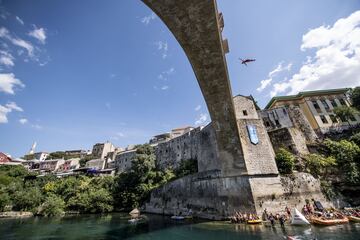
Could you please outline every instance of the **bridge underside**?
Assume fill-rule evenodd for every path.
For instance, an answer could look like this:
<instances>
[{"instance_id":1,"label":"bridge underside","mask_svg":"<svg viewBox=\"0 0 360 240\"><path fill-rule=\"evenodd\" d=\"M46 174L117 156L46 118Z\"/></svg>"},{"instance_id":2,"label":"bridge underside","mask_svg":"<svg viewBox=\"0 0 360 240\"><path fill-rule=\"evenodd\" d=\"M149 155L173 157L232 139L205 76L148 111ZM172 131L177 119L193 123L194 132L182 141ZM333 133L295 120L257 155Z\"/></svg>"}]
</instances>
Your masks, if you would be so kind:
<instances>
[{"instance_id":1,"label":"bridge underside","mask_svg":"<svg viewBox=\"0 0 360 240\"><path fill-rule=\"evenodd\" d=\"M192 66L204 97L209 111L216 134L219 156L222 167L221 171L223 176L232 176L246 174L246 167L241 146L235 114L231 88L228 73L220 28L222 28L222 19L218 13L215 0L143 0L143 2L153 10L163 21L174 35L184 50Z\"/></svg>"}]
</instances>

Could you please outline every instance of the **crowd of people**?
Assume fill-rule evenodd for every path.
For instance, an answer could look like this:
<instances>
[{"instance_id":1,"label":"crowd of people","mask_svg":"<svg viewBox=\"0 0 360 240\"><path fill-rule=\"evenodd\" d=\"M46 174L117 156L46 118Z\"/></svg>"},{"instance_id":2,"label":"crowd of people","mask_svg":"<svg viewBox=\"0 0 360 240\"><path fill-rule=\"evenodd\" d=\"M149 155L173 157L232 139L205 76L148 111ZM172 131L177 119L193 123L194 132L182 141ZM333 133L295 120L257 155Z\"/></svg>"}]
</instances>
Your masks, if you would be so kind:
<instances>
[{"instance_id":1,"label":"crowd of people","mask_svg":"<svg viewBox=\"0 0 360 240\"><path fill-rule=\"evenodd\" d=\"M256 214L248 213L250 214L245 213L243 214L239 212L235 212L233 216L230 217L230 222L233 223L246 223L250 220L260 220L260 218Z\"/></svg>"},{"instance_id":2,"label":"crowd of people","mask_svg":"<svg viewBox=\"0 0 360 240\"><path fill-rule=\"evenodd\" d=\"M278 221L281 226L284 226L285 222L289 220L291 216L291 212L289 208L286 206L285 210L285 214L275 213L277 214L269 213L268 212L266 208L263 213L261 219L257 214L249 213L245 213L237 212L237 211L230 217L229 218L231 223L249 223L249 221L256 220L269 221L273 227Z\"/></svg>"}]
</instances>

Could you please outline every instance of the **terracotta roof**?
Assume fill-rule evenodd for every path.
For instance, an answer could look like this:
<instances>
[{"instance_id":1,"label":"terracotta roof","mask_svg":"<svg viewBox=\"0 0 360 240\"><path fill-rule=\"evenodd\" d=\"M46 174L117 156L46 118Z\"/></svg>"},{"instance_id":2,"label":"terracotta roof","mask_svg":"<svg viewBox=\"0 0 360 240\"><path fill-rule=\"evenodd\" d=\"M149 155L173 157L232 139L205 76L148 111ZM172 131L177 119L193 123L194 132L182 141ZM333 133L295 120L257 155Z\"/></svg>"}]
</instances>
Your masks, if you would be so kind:
<instances>
[{"instance_id":1,"label":"terracotta roof","mask_svg":"<svg viewBox=\"0 0 360 240\"><path fill-rule=\"evenodd\" d=\"M5 154L1 152L0 153L0 163L5 163L13 161L12 160L12 159Z\"/></svg>"}]
</instances>

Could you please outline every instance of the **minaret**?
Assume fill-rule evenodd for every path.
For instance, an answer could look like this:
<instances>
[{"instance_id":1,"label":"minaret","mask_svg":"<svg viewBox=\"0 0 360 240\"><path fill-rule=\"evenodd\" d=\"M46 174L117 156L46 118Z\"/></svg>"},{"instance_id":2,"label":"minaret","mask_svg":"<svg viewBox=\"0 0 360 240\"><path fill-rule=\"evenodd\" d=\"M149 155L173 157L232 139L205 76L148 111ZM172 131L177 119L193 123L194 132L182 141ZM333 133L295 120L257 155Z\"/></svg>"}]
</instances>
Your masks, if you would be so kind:
<instances>
[{"instance_id":1,"label":"minaret","mask_svg":"<svg viewBox=\"0 0 360 240\"><path fill-rule=\"evenodd\" d=\"M29 152L29 156L31 154L34 154L35 149L37 145L37 142L35 141L32 146Z\"/></svg>"}]
</instances>

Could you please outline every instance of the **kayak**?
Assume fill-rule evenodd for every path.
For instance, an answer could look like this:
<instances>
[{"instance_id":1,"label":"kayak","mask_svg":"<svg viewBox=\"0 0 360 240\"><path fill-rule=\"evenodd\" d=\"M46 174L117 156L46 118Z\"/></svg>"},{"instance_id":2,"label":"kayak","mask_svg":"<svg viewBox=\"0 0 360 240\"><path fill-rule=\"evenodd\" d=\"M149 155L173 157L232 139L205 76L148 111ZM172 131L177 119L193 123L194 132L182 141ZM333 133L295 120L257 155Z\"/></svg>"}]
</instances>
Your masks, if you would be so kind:
<instances>
[{"instance_id":1,"label":"kayak","mask_svg":"<svg viewBox=\"0 0 360 240\"><path fill-rule=\"evenodd\" d=\"M172 216L171 219L176 220L184 220L184 216Z\"/></svg>"},{"instance_id":2,"label":"kayak","mask_svg":"<svg viewBox=\"0 0 360 240\"><path fill-rule=\"evenodd\" d=\"M360 217L350 216L348 216L348 219L352 222L360 222Z\"/></svg>"},{"instance_id":3,"label":"kayak","mask_svg":"<svg viewBox=\"0 0 360 240\"><path fill-rule=\"evenodd\" d=\"M349 221L349 219L345 217L346 218L340 219L325 219L313 217L314 218L311 218L312 223L320 225L324 225L327 226L341 224L348 223Z\"/></svg>"},{"instance_id":4,"label":"kayak","mask_svg":"<svg viewBox=\"0 0 360 240\"><path fill-rule=\"evenodd\" d=\"M294 225L310 225L309 221L308 221L295 207L291 216L291 224Z\"/></svg>"},{"instance_id":5,"label":"kayak","mask_svg":"<svg viewBox=\"0 0 360 240\"><path fill-rule=\"evenodd\" d=\"M258 219L256 220L248 220L247 223L250 224L258 224L262 223L262 220Z\"/></svg>"}]
</instances>

